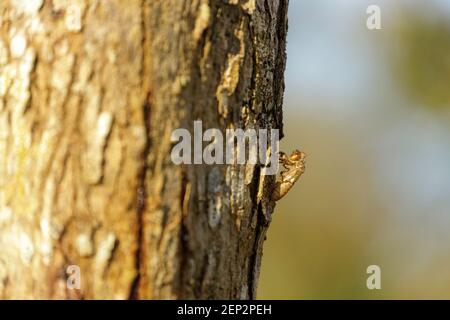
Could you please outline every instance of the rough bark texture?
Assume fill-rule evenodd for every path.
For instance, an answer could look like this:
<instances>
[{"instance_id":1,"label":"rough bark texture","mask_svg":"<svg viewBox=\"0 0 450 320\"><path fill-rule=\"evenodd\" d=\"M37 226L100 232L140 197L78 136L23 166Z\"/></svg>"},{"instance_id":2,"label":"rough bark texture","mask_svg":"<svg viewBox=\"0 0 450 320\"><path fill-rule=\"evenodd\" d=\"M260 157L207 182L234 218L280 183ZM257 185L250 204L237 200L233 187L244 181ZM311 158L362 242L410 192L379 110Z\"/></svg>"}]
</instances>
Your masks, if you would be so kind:
<instances>
[{"instance_id":1,"label":"rough bark texture","mask_svg":"<svg viewBox=\"0 0 450 320\"><path fill-rule=\"evenodd\" d=\"M0 7L0 298L110 298L114 299L219 298L255 298L263 241L274 205L268 201L274 177L260 175L259 165L174 165L170 158L172 130L182 127L192 129L194 119L203 120L203 128L282 128L281 114L287 18L287 0L107 0L3 0ZM66 289L66 269L68 265L79 265L81 269L81 290Z\"/></svg>"}]
</instances>

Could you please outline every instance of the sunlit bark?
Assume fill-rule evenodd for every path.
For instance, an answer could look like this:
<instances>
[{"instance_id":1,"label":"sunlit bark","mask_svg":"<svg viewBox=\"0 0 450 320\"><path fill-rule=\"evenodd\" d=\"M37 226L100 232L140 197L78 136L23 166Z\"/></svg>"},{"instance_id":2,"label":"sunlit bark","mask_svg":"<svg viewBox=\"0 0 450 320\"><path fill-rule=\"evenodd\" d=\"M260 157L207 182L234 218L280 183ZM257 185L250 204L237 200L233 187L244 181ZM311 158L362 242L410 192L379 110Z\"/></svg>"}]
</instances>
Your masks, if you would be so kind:
<instances>
[{"instance_id":1,"label":"sunlit bark","mask_svg":"<svg viewBox=\"0 0 450 320\"><path fill-rule=\"evenodd\" d=\"M194 120L202 119L204 128L282 128L281 114L285 52L287 0L241 1L162 0L158 1L32 0L4 1L0 6L0 298L82 298L86 299L169 298L255 298L262 246L272 209L268 189L273 182L273 176L260 177L259 166L205 165L175 165L170 161L171 131L182 126L191 130ZM81 272L81 290L67 289L66 269L70 265L79 265Z\"/></svg>"}]
</instances>

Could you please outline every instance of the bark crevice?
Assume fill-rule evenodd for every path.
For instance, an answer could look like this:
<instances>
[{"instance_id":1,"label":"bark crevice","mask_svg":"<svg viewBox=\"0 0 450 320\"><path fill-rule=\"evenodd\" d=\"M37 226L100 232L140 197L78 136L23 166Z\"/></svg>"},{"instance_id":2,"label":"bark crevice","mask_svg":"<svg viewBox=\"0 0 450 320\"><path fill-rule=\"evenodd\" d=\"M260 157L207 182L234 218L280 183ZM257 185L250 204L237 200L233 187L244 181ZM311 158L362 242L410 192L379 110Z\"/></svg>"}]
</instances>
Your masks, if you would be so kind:
<instances>
[{"instance_id":1,"label":"bark crevice","mask_svg":"<svg viewBox=\"0 0 450 320\"><path fill-rule=\"evenodd\" d=\"M135 262L136 276L131 286L129 299L135 300L139 299L139 290L142 271L145 258L144 253L144 247L145 243L144 238L144 226L145 228L144 216L147 205L147 193L146 180L148 169L148 158L151 147L150 134L150 113L151 109L150 100L150 95L149 93L143 106L143 111L145 134L146 140L142 155L142 167L139 173L138 185L136 193L137 201L136 217L137 231L137 246L135 256Z\"/></svg>"}]
</instances>

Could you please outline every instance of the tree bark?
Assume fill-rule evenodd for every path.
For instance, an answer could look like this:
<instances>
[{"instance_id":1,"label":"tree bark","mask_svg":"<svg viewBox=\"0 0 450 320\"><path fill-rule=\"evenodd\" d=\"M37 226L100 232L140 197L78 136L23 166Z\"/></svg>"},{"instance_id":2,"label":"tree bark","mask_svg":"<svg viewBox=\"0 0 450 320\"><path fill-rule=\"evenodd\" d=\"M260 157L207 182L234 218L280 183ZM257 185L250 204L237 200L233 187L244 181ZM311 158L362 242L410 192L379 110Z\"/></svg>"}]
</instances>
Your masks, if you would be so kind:
<instances>
[{"instance_id":1,"label":"tree bark","mask_svg":"<svg viewBox=\"0 0 450 320\"><path fill-rule=\"evenodd\" d=\"M192 128L194 120L202 120L204 130L211 128L282 128L282 104L288 0L52 0L4 0L0 7L0 298L81 299L211 299L255 299L263 243L274 205L269 200L274 177L260 175L260 165L174 165L170 159L172 131L177 128ZM66 268L70 265L79 265L81 272L81 290L67 288Z\"/></svg>"}]
</instances>

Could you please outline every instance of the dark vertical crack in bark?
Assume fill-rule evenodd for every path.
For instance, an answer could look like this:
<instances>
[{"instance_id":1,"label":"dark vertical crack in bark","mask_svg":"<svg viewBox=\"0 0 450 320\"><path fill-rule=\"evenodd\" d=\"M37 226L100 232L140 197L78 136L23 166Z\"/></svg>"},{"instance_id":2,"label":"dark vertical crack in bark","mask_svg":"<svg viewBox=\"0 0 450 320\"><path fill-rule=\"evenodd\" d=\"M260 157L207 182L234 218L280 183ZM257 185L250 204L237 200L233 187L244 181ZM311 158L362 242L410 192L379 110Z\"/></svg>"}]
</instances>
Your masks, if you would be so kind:
<instances>
[{"instance_id":1,"label":"dark vertical crack in bark","mask_svg":"<svg viewBox=\"0 0 450 320\"><path fill-rule=\"evenodd\" d=\"M148 81L148 62L149 54L147 46L149 41L147 31L148 26L147 24L148 10L146 0L142 0L140 4L141 10L141 28L142 36L141 40L142 56L142 66L140 75L142 87L146 95L142 108L144 131L145 129L145 144L141 156L141 168L138 174L138 183L136 193L137 209L136 207L137 241L137 247L135 255L135 262L136 276L131 286L129 299L140 299L140 289L144 268L143 264L145 259L143 246L145 241L144 234L144 216L147 205L147 188L146 184L148 168L148 158L151 147L150 128L151 119L150 118L152 105L151 102L151 93Z\"/></svg>"},{"instance_id":2,"label":"dark vertical crack in bark","mask_svg":"<svg viewBox=\"0 0 450 320\"><path fill-rule=\"evenodd\" d=\"M186 194L187 185L188 181L186 171L183 170L181 179L180 204L180 209L182 217L179 235L180 237L180 266L179 273L180 271L179 282L179 296L180 298L184 297L184 293L187 288L183 286L189 282L185 279L186 277L185 273L187 266L188 262L188 258L190 254L190 250L188 240L188 228L186 227L186 223L184 214L183 210Z\"/></svg>"},{"instance_id":3,"label":"dark vertical crack in bark","mask_svg":"<svg viewBox=\"0 0 450 320\"><path fill-rule=\"evenodd\" d=\"M252 300L256 299L256 291L259 273L260 263L262 256L262 246L265 239L265 235L269 225L264 216L262 211L263 209L260 202L257 207L257 218L255 234L254 242L252 246L251 254L249 258L248 279L248 287L249 299Z\"/></svg>"},{"instance_id":4,"label":"dark vertical crack in bark","mask_svg":"<svg viewBox=\"0 0 450 320\"><path fill-rule=\"evenodd\" d=\"M136 194L137 200L137 247L135 261L135 266L137 274L133 282L131 287L129 299L135 300L139 299L139 288L141 277L143 256L144 228L144 223L143 218L146 208L147 189L146 188L146 179L148 168L148 157L150 149L150 112L151 108L150 99L150 95L149 93L143 107L143 112L146 140L146 142L142 154L142 167L139 173L138 185Z\"/></svg>"},{"instance_id":5,"label":"dark vertical crack in bark","mask_svg":"<svg viewBox=\"0 0 450 320\"><path fill-rule=\"evenodd\" d=\"M280 2L280 6L277 13L277 17L276 32L278 40L277 56L276 65L276 72L274 72L273 90L275 103L280 103L278 107L275 110L276 113L275 116L276 123L279 130L279 138L282 139L284 135L283 130L282 111L283 95L285 86L284 79L284 73L286 65L286 61L287 57L286 52L286 39L288 30L287 15L288 6L289 0L284 1Z\"/></svg>"}]
</instances>

